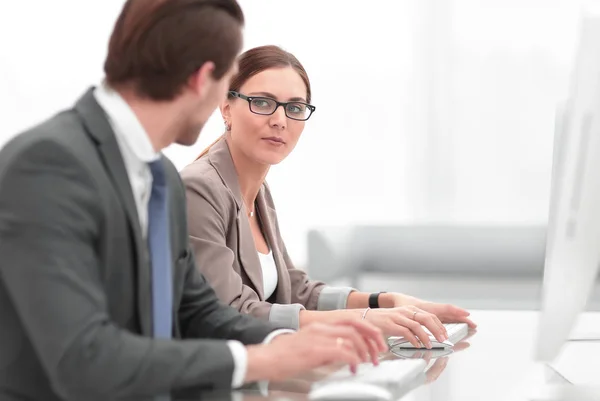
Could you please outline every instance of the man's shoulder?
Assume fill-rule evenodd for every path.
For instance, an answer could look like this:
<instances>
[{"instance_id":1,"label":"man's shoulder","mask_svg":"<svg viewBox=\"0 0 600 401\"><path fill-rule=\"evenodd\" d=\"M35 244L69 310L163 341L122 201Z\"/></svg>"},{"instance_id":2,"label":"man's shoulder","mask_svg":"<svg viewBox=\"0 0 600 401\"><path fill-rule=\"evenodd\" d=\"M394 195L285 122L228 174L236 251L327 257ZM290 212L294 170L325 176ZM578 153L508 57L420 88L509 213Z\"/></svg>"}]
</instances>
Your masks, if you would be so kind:
<instances>
[{"instance_id":1,"label":"man's shoulder","mask_svg":"<svg viewBox=\"0 0 600 401\"><path fill-rule=\"evenodd\" d=\"M6 144L0 152L0 164L9 164L32 152L41 152L49 158L59 158L67 154L74 156L81 155L85 152L93 149L91 139L87 134L81 120L74 110L65 110L34 126L16 135L10 140ZM85 160L85 157L76 157L79 159Z\"/></svg>"}]
</instances>

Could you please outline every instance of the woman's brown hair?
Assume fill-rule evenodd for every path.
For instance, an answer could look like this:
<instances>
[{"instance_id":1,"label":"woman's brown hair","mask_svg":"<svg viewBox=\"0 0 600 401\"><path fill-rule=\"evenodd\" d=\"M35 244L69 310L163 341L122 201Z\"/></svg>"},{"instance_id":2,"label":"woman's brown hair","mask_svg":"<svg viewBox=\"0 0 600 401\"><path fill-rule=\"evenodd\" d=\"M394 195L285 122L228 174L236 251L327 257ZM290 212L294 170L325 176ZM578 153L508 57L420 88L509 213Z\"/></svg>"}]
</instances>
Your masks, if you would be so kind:
<instances>
[{"instance_id":1,"label":"woman's brown hair","mask_svg":"<svg viewBox=\"0 0 600 401\"><path fill-rule=\"evenodd\" d=\"M307 103L311 103L311 85L307 74L303 66L295 56L277 46L271 45L266 45L250 49L239 56L238 61L238 72L232 79L230 85L229 90L238 92L243 84L251 78L261 72L273 68L292 67L299 75L305 84L307 93L306 98ZM220 137L199 154L196 160L207 154L211 147L223 137ZM228 98L234 98L231 94Z\"/></svg>"}]
</instances>

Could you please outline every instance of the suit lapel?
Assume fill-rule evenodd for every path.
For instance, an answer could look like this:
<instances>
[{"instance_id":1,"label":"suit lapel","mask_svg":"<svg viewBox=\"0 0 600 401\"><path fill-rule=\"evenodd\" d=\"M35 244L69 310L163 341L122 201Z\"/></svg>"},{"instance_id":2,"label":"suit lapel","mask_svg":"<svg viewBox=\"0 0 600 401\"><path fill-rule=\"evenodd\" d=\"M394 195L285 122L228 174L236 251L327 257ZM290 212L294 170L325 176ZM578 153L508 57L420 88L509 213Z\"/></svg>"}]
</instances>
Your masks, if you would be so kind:
<instances>
[{"instance_id":1,"label":"suit lapel","mask_svg":"<svg viewBox=\"0 0 600 401\"><path fill-rule=\"evenodd\" d=\"M260 299L264 301L264 289L262 269L248 220L247 211L243 203L238 177L226 140L223 138L216 143L209 151L208 157L210 162L233 195L236 203L236 218L239 262L242 268L254 287Z\"/></svg>"},{"instance_id":2,"label":"suit lapel","mask_svg":"<svg viewBox=\"0 0 600 401\"><path fill-rule=\"evenodd\" d=\"M97 142L100 156L107 172L113 184L128 218L130 233L134 240L137 258L138 308L140 323L143 335L152 335L152 326L151 318L152 314L150 294L151 290L149 263L147 249L142 236L137 210L124 162L114 133L103 110L93 96L93 91L91 88L76 104L75 109L81 117L88 131Z\"/></svg>"},{"instance_id":3,"label":"suit lapel","mask_svg":"<svg viewBox=\"0 0 600 401\"><path fill-rule=\"evenodd\" d=\"M258 215L260 219L262 229L274 257L278 275L278 282L276 290L276 297L277 303L287 304L291 303L291 287L290 278L282 251L279 247L279 237L277 229L277 218L275 209L269 204L267 193L268 189L263 185L257 197L257 205Z\"/></svg>"}]
</instances>

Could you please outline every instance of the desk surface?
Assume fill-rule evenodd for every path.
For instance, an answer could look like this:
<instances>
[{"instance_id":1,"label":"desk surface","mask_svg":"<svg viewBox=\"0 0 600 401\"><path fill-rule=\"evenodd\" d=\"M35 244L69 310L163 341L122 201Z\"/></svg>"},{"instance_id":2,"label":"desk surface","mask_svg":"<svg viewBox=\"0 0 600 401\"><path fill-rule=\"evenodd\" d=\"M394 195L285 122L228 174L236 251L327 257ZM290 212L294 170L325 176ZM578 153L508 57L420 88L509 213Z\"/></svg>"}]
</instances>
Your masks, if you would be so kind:
<instances>
[{"instance_id":1,"label":"desk surface","mask_svg":"<svg viewBox=\"0 0 600 401\"><path fill-rule=\"evenodd\" d=\"M479 326L477 332L470 336L462 346L464 349L434 360L430 368L413 382L409 388L398 389L397 399L409 401L461 401L466 400L515 401L554 399L565 399L600 400L600 394L590 395L589 392L594 390L577 388L552 367L544 364L535 363L532 358L534 347L536 325L538 313L531 311L476 311L471 314ZM267 391L264 386L261 391L256 388L240 391L230 399L231 395L206 394L206 399L222 400L226 399L253 400L266 399L282 401L287 400L306 400L311 383L327 375L327 369L317 371L299 378L279 383L269 383ZM582 315L578 330L587 331L597 329L600 333L600 313ZM599 355L585 355L586 358L600 359ZM384 356L384 359L398 358L392 354ZM567 394L550 396L566 390ZM567 350L571 343L567 343L562 351ZM571 394L576 390L578 395ZM600 384L599 378L596 384Z\"/></svg>"}]
</instances>

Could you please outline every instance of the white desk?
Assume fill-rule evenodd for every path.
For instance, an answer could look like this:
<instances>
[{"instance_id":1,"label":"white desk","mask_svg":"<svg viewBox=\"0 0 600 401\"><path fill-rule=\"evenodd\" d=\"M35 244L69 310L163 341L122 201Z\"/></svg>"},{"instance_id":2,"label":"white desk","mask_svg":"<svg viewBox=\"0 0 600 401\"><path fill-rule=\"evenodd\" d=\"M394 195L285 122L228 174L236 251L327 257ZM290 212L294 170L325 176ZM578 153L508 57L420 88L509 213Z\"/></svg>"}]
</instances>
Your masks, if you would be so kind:
<instances>
[{"instance_id":1,"label":"white desk","mask_svg":"<svg viewBox=\"0 0 600 401\"><path fill-rule=\"evenodd\" d=\"M473 311L473 318L479 325L477 332L467 341L470 345L463 351L455 352L441 360L427 373L423 375L409 388L400 390L398 397L404 401L527 401L551 399L570 400L600 400L600 393L594 398L568 394L561 397L549 398L550 393L556 394L558 390L574 390L573 385L547 365L536 363L532 360L538 313L531 311ZM212 400L239 399L247 401L267 399L276 400L306 400L311 382L319 379L324 373L316 371L297 379L279 383L270 383L268 395L256 390L246 390L231 399L231 394L207 394L202 399ZM584 316L585 323L578 329L585 331L596 329L600 330L600 312ZM599 347L590 347L590 351L596 354L582 355L582 360L600 360ZM567 343L562 352L568 351L571 346L581 347L581 343ZM597 373L598 380L596 384L600 384L600 372Z\"/></svg>"}]
</instances>

